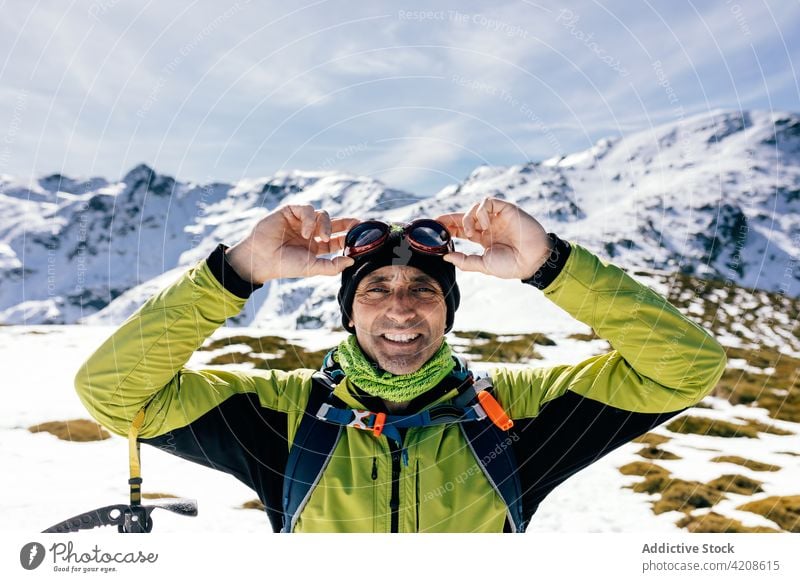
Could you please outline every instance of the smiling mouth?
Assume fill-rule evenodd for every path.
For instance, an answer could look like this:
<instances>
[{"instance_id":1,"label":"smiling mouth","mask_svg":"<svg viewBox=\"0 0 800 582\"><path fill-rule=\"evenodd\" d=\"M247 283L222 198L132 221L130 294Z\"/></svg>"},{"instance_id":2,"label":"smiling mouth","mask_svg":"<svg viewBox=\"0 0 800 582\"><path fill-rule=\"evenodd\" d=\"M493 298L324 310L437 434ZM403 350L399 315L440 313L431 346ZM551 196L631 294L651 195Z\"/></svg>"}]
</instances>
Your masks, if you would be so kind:
<instances>
[{"instance_id":1,"label":"smiling mouth","mask_svg":"<svg viewBox=\"0 0 800 582\"><path fill-rule=\"evenodd\" d=\"M380 336L385 340L392 343L399 344L408 344L412 343L418 339L422 334L407 334L385 333Z\"/></svg>"}]
</instances>

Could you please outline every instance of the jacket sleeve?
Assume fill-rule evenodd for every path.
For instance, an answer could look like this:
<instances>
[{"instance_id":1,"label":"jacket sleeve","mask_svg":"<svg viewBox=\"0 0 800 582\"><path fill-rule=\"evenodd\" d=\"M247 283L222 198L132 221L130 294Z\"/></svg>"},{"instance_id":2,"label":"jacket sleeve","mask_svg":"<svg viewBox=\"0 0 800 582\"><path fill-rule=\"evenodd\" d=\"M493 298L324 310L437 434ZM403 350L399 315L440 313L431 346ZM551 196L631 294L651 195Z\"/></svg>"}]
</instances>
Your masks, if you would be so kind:
<instances>
[{"instance_id":1,"label":"jacket sleeve","mask_svg":"<svg viewBox=\"0 0 800 582\"><path fill-rule=\"evenodd\" d=\"M573 244L568 258L559 273L544 289L545 296L580 321L592 327L598 336L608 341L614 350L572 366L559 366L547 369L495 370L492 376L499 397L513 418L529 418L537 416L542 406L568 392L628 412L657 414L682 410L697 403L713 388L723 373L726 362L724 350L709 333L685 317L663 297L632 278L616 266L605 263L581 246Z\"/></svg>"},{"instance_id":2,"label":"jacket sleeve","mask_svg":"<svg viewBox=\"0 0 800 582\"><path fill-rule=\"evenodd\" d=\"M599 336L609 341L614 350L571 366L564 365L546 369L494 370L493 381L500 401L515 421L511 434L520 479L525 520L530 520L542 500L556 487L571 476L623 444L661 424L702 399L715 385L724 370L726 359L723 349L707 332L683 316L661 296L634 280L617 267L605 263L582 247L557 241L568 254L566 262L545 270L529 282L543 289L546 296L577 319L591 326Z\"/></svg>"},{"instance_id":3,"label":"jacket sleeve","mask_svg":"<svg viewBox=\"0 0 800 582\"><path fill-rule=\"evenodd\" d=\"M232 371L191 369L184 367L193 353L226 319L239 313L247 299L234 293L235 285L223 284L219 279L222 269L212 272L211 260L223 261L223 247L219 247L212 256L191 268L170 285L152 297L120 326L80 367L75 378L75 387L81 400L93 417L117 435L126 435L134 417L140 409L145 408L145 421L139 433L143 439L155 437L196 422L229 401L241 401L243 396L261 407L289 415L289 428L295 425L310 388L311 369L288 372L273 370Z\"/></svg>"}]
</instances>

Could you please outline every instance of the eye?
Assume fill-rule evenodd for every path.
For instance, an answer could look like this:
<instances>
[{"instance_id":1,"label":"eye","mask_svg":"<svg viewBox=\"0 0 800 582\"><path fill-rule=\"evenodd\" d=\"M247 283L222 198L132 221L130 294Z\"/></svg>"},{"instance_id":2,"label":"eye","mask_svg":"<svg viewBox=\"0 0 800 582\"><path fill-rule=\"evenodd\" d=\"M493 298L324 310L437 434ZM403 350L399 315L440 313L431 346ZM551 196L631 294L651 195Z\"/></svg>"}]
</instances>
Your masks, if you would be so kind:
<instances>
[{"instance_id":1,"label":"eye","mask_svg":"<svg viewBox=\"0 0 800 582\"><path fill-rule=\"evenodd\" d=\"M418 293L423 294L436 293L436 291L434 288L425 286L415 287L414 291Z\"/></svg>"}]
</instances>

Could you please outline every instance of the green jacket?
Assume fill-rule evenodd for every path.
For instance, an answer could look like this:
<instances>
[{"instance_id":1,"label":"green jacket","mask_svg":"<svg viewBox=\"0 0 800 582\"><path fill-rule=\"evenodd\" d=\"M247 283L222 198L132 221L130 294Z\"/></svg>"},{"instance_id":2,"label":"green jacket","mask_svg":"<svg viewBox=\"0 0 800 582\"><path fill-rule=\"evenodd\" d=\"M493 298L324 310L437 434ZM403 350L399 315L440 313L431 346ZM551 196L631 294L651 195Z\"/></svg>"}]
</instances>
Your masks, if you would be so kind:
<instances>
[{"instance_id":1,"label":"green jacket","mask_svg":"<svg viewBox=\"0 0 800 582\"><path fill-rule=\"evenodd\" d=\"M558 484L607 453L700 401L717 383L727 362L722 348L706 331L680 314L667 300L579 246L574 244L564 267L543 292L548 298L610 342L614 350L579 363L548 368L496 369L491 373L497 399L515 423L507 441L516 454L527 522L543 498ZM74 381L80 398L92 415L111 431L124 436L138 410L146 409L140 439L182 457L227 472L254 489L264 503L274 530L280 530L282 471L309 394L313 370L195 370L184 367L191 355L227 318L239 314L247 300L226 289L209 266L210 256L151 298L118 328L80 368ZM408 453L408 466L394 462L385 437L374 437L369 431L346 429L294 529L300 532L391 532L393 516L399 532L502 532L506 526L506 507L484 476L456 424L409 428L403 443ZM345 381L336 386L335 395L354 408L368 408L359 399L359 390ZM429 401L427 407L453 397L453 390ZM537 292L522 285L519 293Z\"/></svg>"}]
</instances>

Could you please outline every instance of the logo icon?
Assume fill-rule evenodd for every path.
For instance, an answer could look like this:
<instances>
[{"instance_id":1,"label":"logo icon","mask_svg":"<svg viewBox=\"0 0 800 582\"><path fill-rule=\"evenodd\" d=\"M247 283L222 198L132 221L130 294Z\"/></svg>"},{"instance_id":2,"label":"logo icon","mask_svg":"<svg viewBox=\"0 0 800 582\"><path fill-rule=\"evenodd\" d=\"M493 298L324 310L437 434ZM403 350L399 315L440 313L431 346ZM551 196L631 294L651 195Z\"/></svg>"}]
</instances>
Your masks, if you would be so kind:
<instances>
[{"instance_id":1,"label":"logo icon","mask_svg":"<svg viewBox=\"0 0 800 582\"><path fill-rule=\"evenodd\" d=\"M29 542L23 546L20 552L20 562L23 568L27 570L32 570L38 567L43 561L45 557L45 549L43 545L37 542Z\"/></svg>"},{"instance_id":2,"label":"logo icon","mask_svg":"<svg viewBox=\"0 0 800 582\"><path fill-rule=\"evenodd\" d=\"M392 265L397 266L403 266L408 265L412 257L412 250L409 243L404 236L393 250L393 254Z\"/></svg>"}]
</instances>

